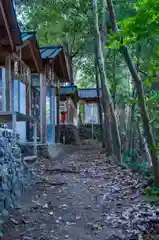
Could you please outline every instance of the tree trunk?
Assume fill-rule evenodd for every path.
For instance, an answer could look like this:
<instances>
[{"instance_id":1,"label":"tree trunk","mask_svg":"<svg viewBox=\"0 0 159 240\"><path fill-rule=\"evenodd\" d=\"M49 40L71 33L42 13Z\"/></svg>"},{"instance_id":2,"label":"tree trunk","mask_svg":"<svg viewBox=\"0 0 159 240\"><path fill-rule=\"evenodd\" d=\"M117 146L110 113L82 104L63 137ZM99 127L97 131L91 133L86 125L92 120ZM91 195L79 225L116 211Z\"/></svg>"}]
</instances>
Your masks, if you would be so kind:
<instances>
[{"instance_id":1,"label":"tree trunk","mask_svg":"<svg viewBox=\"0 0 159 240\"><path fill-rule=\"evenodd\" d=\"M113 153L112 139L111 128L111 122L110 109L107 97L106 89L104 88L108 87L105 85L105 81L103 79L103 75L100 64L98 61L98 66L100 75L101 89L101 95L102 111L104 115L104 130L106 134L105 138L106 140L106 147L105 145L107 155L111 156Z\"/></svg>"},{"instance_id":2,"label":"tree trunk","mask_svg":"<svg viewBox=\"0 0 159 240\"><path fill-rule=\"evenodd\" d=\"M72 54L72 52L71 47L70 47L68 42L64 42L63 46L64 44L64 50L65 50L68 61L68 65L71 79L71 85L74 85L74 82L73 69Z\"/></svg>"},{"instance_id":3,"label":"tree trunk","mask_svg":"<svg viewBox=\"0 0 159 240\"><path fill-rule=\"evenodd\" d=\"M127 152L130 152L132 148L133 135L132 137L134 131L134 127L135 123L134 125L135 118L134 120L135 110L135 103L132 103L132 105L130 109L130 113L129 120L128 128L129 128L127 132L128 136L127 141ZM132 97L135 98L136 98L136 94L135 89L134 87Z\"/></svg>"},{"instance_id":4,"label":"tree trunk","mask_svg":"<svg viewBox=\"0 0 159 240\"><path fill-rule=\"evenodd\" d=\"M150 166L151 168L152 164L151 156L149 151L147 142L145 138L142 130L140 124L139 120L138 122L138 128L139 136L141 140L142 149L141 149L143 156L144 154L144 159L145 157L147 161L149 166Z\"/></svg>"},{"instance_id":5,"label":"tree trunk","mask_svg":"<svg viewBox=\"0 0 159 240\"><path fill-rule=\"evenodd\" d=\"M135 129L135 115L136 103L133 103L131 108L130 117L130 124L129 131L128 146L128 152L130 152L133 148L134 137ZM138 43L137 45L136 54L137 59L136 66L137 73L139 72L140 56L141 51L141 47ZM132 96L135 100L137 98L136 89L134 86Z\"/></svg>"},{"instance_id":6,"label":"tree trunk","mask_svg":"<svg viewBox=\"0 0 159 240\"><path fill-rule=\"evenodd\" d=\"M116 69L116 55L114 51L113 54L113 62L112 66L113 78L113 84L112 91L112 95L114 107L115 110L116 104L116 93L117 87L115 75Z\"/></svg>"},{"instance_id":7,"label":"tree trunk","mask_svg":"<svg viewBox=\"0 0 159 240\"><path fill-rule=\"evenodd\" d=\"M99 83L98 67L98 63L96 47L95 48L95 67L96 83L97 95L99 100L98 105L99 121L100 119L99 123L100 121L100 134L102 143L102 147L105 148L106 146L105 140L106 138L104 136L104 130L103 132L104 128L103 123L102 108L101 103L102 105L101 101L101 97Z\"/></svg>"},{"instance_id":8,"label":"tree trunk","mask_svg":"<svg viewBox=\"0 0 159 240\"><path fill-rule=\"evenodd\" d=\"M111 117L109 105L106 98L105 93L106 92L102 91L102 95L101 102L103 108L104 118L103 126L106 134L105 138L106 142L105 144L106 152L109 154L107 155L112 155L113 153L113 146L111 124ZM105 43L107 39L107 34L106 17L106 10L104 6L105 6L105 0L103 0L102 16L101 31L99 32L100 34L101 43L102 47L102 51L104 59L105 59L106 55ZM96 51L97 63L99 71L100 74L99 62L98 57L98 51L97 40L96 42ZM103 80L100 73L101 86L102 86L104 79ZM106 87L104 83L104 88ZM105 67L105 62L104 65ZM96 36L96 33L95 34Z\"/></svg>"},{"instance_id":9,"label":"tree trunk","mask_svg":"<svg viewBox=\"0 0 159 240\"><path fill-rule=\"evenodd\" d=\"M118 155L117 154L118 161L122 162L120 161L122 160L121 155L121 147L119 134L117 124L116 117L114 111L113 104L111 98L111 96L109 90L107 86L107 78L105 70L104 58L102 49L101 38L99 30L98 15L97 3L96 0L93 0L93 10L95 17L96 38L98 49L98 60L100 73L101 79L101 89L103 94L102 98L103 100L103 107L107 108L107 104L108 104L114 125L114 129L117 136L117 139L116 139L119 146ZM106 109L104 109L104 113L106 113Z\"/></svg>"},{"instance_id":10,"label":"tree trunk","mask_svg":"<svg viewBox=\"0 0 159 240\"><path fill-rule=\"evenodd\" d=\"M126 46L122 46L124 47L121 47L121 51L124 57L135 84L137 93L138 95L138 101L141 113L143 123L144 133L147 139L147 141L149 149L151 156L153 166L153 170L156 184L159 185L159 169L158 158L155 144L151 130L150 123L149 125L149 120L145 103L144 95L144 91L142 83L139 76L138 76L136 68ZM118 31L118 26L117 26L115 14L113 5L111 0L107 0L107 2L108 10L112 27L114 33L117 33Z\"/></svg>"}]
</instances>

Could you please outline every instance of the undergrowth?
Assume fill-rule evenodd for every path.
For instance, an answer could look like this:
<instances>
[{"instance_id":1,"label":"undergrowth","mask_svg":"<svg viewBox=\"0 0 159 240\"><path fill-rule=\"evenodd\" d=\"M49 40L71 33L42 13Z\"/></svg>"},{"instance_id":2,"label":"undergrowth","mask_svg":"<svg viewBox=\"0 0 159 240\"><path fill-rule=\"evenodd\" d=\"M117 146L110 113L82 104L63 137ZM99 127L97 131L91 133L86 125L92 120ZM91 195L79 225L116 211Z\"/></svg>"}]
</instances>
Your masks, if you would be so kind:
<instances>
[{"instance_id":1,"label":"undergrowth","mask_svg":"<svg viewBox=\"0 0 159 240\"><path fill-rule=\"evenodd\" d=\"M135 150L130 151L132 152L125 152L123 155L123 166L127 168L129 168L133 171L139 173L140 176L147 181L147 185L144 189L140 191L141 198L145 201L155 205L159 206L159 187L156 187L155 184L152 170L152 166L151 168L146 160L144 160L141 162L138 161L137 155Z\"/></svg>"},{"instance_id":2,"label":"undergrowth","mask_svg":"<svg viewBox=\"0 0 159 240\"><path fill-rule=\"evenodd\" d=\"M146 160L144 160L141 162L138 161L137 155L135 150L131 150L131 152L129 151L130 152L125 152L123 155L123 163L125 167L132 169L132 171L138 172L140 174L144 176L142 177L151 178L153 177L152 172L152 168L151 168Z\"/></svg>"}]
</instances>

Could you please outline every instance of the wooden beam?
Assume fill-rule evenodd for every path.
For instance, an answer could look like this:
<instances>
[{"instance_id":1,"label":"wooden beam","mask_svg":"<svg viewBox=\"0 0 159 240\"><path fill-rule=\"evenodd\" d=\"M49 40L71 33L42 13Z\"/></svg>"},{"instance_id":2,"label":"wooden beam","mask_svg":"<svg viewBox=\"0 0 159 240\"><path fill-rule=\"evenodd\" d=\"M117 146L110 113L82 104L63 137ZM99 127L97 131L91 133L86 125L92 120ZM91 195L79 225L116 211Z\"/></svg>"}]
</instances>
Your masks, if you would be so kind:
<instances>
[{"instance_id":1,"label":"wooden beam","mask_svg":"<svg viewBox=\"0 0 159 240\"><path fill-rule=\"evenodd\" d=\"M28 45L29 45L29 41L27 40L25 41L24 41L22 45L18 46L16 46L16 50L19 51L21 49L22 49Z\"/></svg>"},{"instance_id":2,"label":"wooden beam","mask_svg":"<svg viewBox=\"0 0 159 240\"><path fill-rule=\"evenodd\" d=\"M64 81L65 71L63 65L62 59L62 55L60 53L59 58L61 67L63 75L62 83Z\"/></svg>"},{"instance_id":3,"label":"wooden beam","mask_svg":"<svg viewBox=\"0 0 159 240\"><path fill-rule=\"evenodd\" d=\"M11 46L13 52L14 50L14 45L11 34L11 30L9 28L8 20L6 14L5 14L3 5L2 0L0 0L0 7L1 11L5 24L9 39Z\"/></svg>"},{"instance_id":4,"label":"wooden beam","mask_svg":"<svg viewBox=\"0 0 159 240\"><path fill-rule=\"evenodd\" d=\"M90 103L97 103L101 100L97 99L88 99L84 101L89 104Z\"/></svg>"},{"instance_id":5,"label":"wooden beam","mask_svg":"<svg viewBox=\"0 0 159 240\"><path fill-rule=\"evenodd\" d=\"M38 73L40 73L40 69L37 61L36 58L35 54L33 50L31 42L29 42L29 46L31 51L31 53L33 57L34 62Z\"/></svg>"},{"instance_id":6,"label":"wooden beam","mask_svg":"<svg viewBox=\"0 0 159 240\"><path fill-rule=\"evenodd\" d=\"M70 69L67 56L66 56L65 52L63 52L65 61L66 62L67 72L68 70L69 82L71 80L71 76Z\"/></svg>"}]
</instances>

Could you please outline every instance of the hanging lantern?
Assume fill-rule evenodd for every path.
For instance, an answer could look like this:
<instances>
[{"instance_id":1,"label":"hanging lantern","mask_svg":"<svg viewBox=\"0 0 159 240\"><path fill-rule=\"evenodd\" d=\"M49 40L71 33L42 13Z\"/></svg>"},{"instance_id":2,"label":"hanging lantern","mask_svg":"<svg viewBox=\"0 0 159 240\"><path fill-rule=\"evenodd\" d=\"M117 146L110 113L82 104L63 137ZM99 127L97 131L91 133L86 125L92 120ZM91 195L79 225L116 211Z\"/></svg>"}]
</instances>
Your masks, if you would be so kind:
<instances>
[{"instance_id":1,"label":"hanging lantern","mask_svg":"<svg viewBox=\"0 0 159 240\"><path fill-rule=\"evenodd\" d=\"M46 79L50 80L49 79L49 67L47 63L45 66L45 73Z\"/></svg>"},{"instance_id":2,"label":"hanging lantern","mask_svg":"<svg viewBox=\"0 0 159 240\"><path fill-rule=\"evenodd\" d=\"M55 83L54 68L54 61L52 61L52 82Z\"/></svg>"},{"instance_id":3,"label":"hanging lantern","mask_svg":"<svg viewBox=\"0 0 159 240\"><path fill-rule=\"evenodd\" d=\"M50 84L51 82L51 78L52 72L51 71L51 67L49 65L49 75L48 78Z\"/></svg>"},{"instance_id":4,"label":"hanging lantern","mask_svg":"<svg viewBox=\"0 0 159 240\"><path fill-rule=\"evenodd\" d=\"M14 75L16 75L17 77L18 73L18 61L14 59Z\"/></svg>"},{"instance_id":5,"label":"hanging lantern","mask_svg":"<svg viewBox=\"0 0 159 240\"><path fill-rule=\"evenodd\" d=\"M30 70L31 69L27 68L27 76L31 75L30 74Z\"/></svg>"}]
</instances>

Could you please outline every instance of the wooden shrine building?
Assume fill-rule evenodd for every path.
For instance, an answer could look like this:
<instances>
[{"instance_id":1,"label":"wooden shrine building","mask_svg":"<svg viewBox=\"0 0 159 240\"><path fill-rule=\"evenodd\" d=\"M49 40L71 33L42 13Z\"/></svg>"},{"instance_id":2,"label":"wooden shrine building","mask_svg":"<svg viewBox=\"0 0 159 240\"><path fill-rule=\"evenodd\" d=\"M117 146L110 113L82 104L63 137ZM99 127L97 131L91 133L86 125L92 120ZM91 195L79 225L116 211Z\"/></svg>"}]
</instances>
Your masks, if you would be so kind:
<instances>
[{"instance_id":1,"label":"wooden shrine building","mask_svg":"<svg viewBox=\"0 0 159 240\"><path fill-rule=\"evenodd\" d=\"M72 125L77 124L77 109L78 95L78 91L77 86L69 85L71 86L62 86L60 89L60 113L61 119L60 123L63 124L68 124Z\"/></svg>"},{"instance_id":2,"label":"wooden shrine building","mask_svg":"<svg viewBox=\"0 0 159 240\"><path fill-rule=\"evenodd\" d=\"M0 42L1 46L0 57L0 66L1 64L0 73L0 123L7 123L8 129L12 128L12 130L20 135L20 143L24 144L28 143L27 135L28 135L30 123L34 126L34 134L31 145L34 145L34 154L36 154L37 129L36 125L37 121L31 113L31 76L32 72L40 72L41 68L41 59L38 56L38 48L33 44L37 41L32 42L32 40L23 38L23 34L21 34L19 29L13 4L12 0L1 0L0 3L1 17L1 21Z\"/></svg>"},{"instance_id":3,"label":"wooden shrine building","mask_svg":"<svg viewBox=\"0 0 159 240\"><path fill-rule=\"evenodd\" d=\"M12 128L14 132L19 132L21 142L26 143L34 142L35 146L37 141L42 144L51 143L55 143L55 124L60 125L60 86L67 82L70 82L70 73L67 58L62 46L48 46L39 48L37 41L35 32L25 32L21 33L19 29L13 4L12 0L1 0L0 3L0 29L1 27L0 36L0 123L8 122L8 128Z\"/></svg>"},{"instance_id":4,"label":"wooden shrine building","mask_svg":"<svg viewBox=\"0 0 159 240\"><path fill-rule=\"evenodd\" d=\"M100 100L97 94L97 89L95 88L90 88L86 89L79 89L78 93L79 101L78 111L80 116L79 116L83 124L84 123L99 123L98 105L98 104ZM100 96L101 94L101 89L100 91Z\"/></svg>"},{"instance_id":5,"label":"wooden shrine building","mask_svg":"<svg viewBox=\"0 0 159 240\"><path fill-rule=\"evenodd\" d=\"M21 45L22 43L20 32L17 22L15 11L13 6L13 2L10 0L1 0L0 3L0 64L1 68L0 91L0 106L1 116L3 111L11 111L12 105L12 99L11 90L12 84L11 77L12 79L11 72L13 68L13 65L11 65L11 58L13 59L16 55L16 47ZM3 71L5 67L6 71ZM1 117L1 121L3 120Z\"/></svg>"},{"instance_id":6,"label":"wooden shrine building","mask_svg":"<svg viewBox=\"0 0 159 240\"><path fill-rule=\"evenodd\" d=\"M41 47L40 49L41 57L43 61L44 69L45 70L46 82L45 86L44 88L44 83L42 89L46 88L45 93L43 100L45 99L46 104L44 105L48 108L46 109L47 117L45 121L43 118L44 124L42 125L47 127L43 130L43 136L47 136L47 140L43 138L43 142L54 143L55 141L55 125L57 125L57 130L58 128L57 135L58 135L57 140L59 143L60 133L60 85L61 85L67 82L70 82L70 73L69 68L68 61L62 46L49 46L45 47ZM41 107L44 109L43 105L41 101Z\"/></svg>"}]
</instances>

